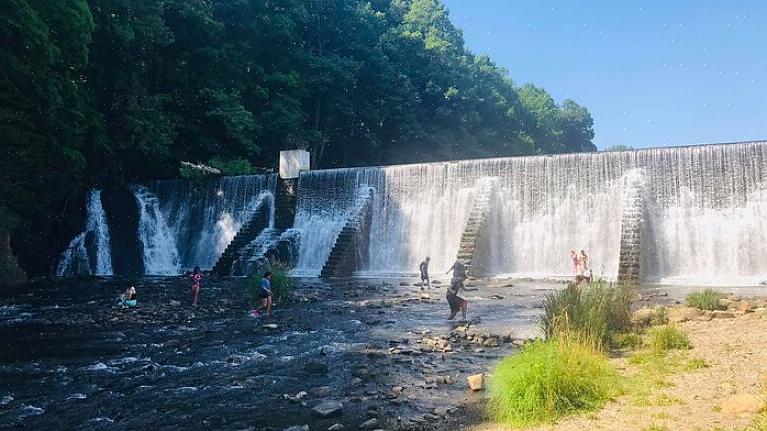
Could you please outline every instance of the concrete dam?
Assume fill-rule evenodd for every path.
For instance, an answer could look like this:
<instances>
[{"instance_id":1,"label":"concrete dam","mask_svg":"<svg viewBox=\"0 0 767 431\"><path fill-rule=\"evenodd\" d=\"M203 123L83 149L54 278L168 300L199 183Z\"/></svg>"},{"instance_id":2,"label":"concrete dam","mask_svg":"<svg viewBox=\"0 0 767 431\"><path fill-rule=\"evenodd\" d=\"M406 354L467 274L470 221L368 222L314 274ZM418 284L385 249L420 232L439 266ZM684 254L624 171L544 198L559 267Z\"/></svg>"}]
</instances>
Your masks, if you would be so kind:
<instances>
[{"instance_id":1,"label":"concrete dam","mask_svg":"<svg viewBox=\"0 0 767 431\"><path fill-rule=\"evenodd\" d=\"M268 255L290 262L295 276L384 276L416 273L420 261L430 255L432 273L444 272L457 259L465 260L476 275L526 277L571 277L570 249L585 250L594 274L609 279L624 279L652 283L729 285L757 285L767 280L767 141L645 149L633 151L515 157L392 166L303 171L295 178L284 178L277 174L218 178L196 185L183 180L169 180L134 186L122 194L124 203L109 202L112 190L91 190L81 233L75 237L60 258L56 275L175 275L196 265L223 275L250 275ZM135 217L117 217L115 208L130 208Z\"/></svg>"}]
</instances>

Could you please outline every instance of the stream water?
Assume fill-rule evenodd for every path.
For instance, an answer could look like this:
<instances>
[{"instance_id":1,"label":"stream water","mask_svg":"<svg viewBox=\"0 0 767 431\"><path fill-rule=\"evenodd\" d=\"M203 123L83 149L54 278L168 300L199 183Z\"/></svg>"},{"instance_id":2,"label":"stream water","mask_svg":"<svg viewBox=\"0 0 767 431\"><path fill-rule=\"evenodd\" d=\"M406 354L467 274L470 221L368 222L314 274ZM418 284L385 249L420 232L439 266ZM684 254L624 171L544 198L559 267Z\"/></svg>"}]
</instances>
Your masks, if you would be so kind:
<instances>
[{"instance_id":1,"label":"stream water","mask_svg":"<svg viewBox=\"0 0 767 431\"><path fill-rule=\"evenodd\" d=\"M189 282L182 278L147 278L135 280L70 281L0 292L0 429L228 429L279 430L298 425L308 425L310 430L325 430L336 422L353 429L372 417L379 420L379 428L395 430L459 429L480 418L481 393L470 392L465 381L468 375L488 371L493 364L516 349L512 341L535 336L542 295L562 285L548 283L495 280L468 295L470 324L446 321L447 307L443 287L430 290L426 300L411 279L383 279L297 280L296 302L277 306L271 319L249 317L247 279L204 278L200 308L190 307ZM475 341L450 339L450 351L428 351L424 340L465 332L476 333ZM138 288L139 308L122 310L114 307L114 299L130 282ZM324 419L311 414L311 409L324 400L339 400L344 407L340 416ZM481 333L502 340L497 347L478 344Z\"/></svg>"}]
</instances>

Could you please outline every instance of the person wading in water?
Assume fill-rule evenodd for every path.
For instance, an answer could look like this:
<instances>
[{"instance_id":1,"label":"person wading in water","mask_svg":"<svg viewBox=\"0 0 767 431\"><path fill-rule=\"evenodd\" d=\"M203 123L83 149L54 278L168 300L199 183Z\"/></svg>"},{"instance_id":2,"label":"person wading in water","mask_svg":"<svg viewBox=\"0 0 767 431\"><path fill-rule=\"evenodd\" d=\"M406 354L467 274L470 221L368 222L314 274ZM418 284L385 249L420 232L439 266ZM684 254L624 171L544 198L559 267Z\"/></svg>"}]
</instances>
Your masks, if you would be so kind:
<instances>
[{"instance_id":1,"label":"person wading in water","mask_svg":"<svg viewBox=\"0 0 767 431\"><path fill-rule=\"evenodd\" d=\"M199 297L201 278L202 280L202 274L199 266L195 266L191 277L193 283L191 287L193 296L193 305L197 307Z\"/></svg>"},{"instance_id":2,"label":"person wading in water","mask_svg":"<svg viewBox=\"0 0 767 431\"><path fill-rule=\"evenodd\" d=\"M461 262L457 260L453 265L446 273L454 272L450 285L446 294L446 298L450 306L451 311L448 320L452 320L460 310L462 313L463 319L466 320L468 302L464 299L458 296L458 292L461 290L467 291L472 290L479 290L477 289L466 289L464 285L464 281L467 277L466 272L466 266Z\"/></svg>"},{"instance_id":3,"label":"person wading in water","mask_svg":"<svg viewBox=\"0 0 767 431\"><path fill-rule=\"evenodd\" d=\"M431 287L429 275L428 271L428 267L430 262L430 257L426 257L424 261L420 263L419 267L421 278L421 290L425 289L424 288L424 281L430 290Z\"/></svg>"}]
</instances>

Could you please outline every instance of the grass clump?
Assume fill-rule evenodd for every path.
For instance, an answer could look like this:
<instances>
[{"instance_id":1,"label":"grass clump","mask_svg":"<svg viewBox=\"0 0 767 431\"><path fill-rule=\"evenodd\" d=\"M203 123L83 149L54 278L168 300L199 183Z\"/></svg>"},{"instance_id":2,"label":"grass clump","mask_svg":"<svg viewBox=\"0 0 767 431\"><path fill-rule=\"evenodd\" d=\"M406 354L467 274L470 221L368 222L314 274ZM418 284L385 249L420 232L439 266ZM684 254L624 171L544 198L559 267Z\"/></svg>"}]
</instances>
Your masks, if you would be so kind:
<instances>
[{"instance_id":1,"label":"grass clump","mask_svg":"<svg viewBox=\"0 0 767 431\"><path fill-rule=\"evenodd\" d=\"M273 262L268 264L263 268L261 273L258 273L251 279L250 290L251 301L254 306L260 305L259 289L263 274L268 271L272 271L272 290L275 302L284 302L291 298L293 291L293 287L289 275L290 269L288 265L280 262Z\"/></svg>"},{"instance_id":2,"label":"grass clump","mask_svg":"<svg viewBox=\"0 0 767 431\"><path fill-rule=\"evenodd\" d=\"M651 328L648 332L648 344L652 353L661 355L670 350L685 350L691 348L691 343L686 333L676 327L665 325Z\"/></svg>"},{"instance_id":3,"label":"grass clump","mask_svg":"<svg viewBox=\"0 0 767 431\"><path fill-rule=\"evenodd\" d=\"M702 310L707 310L711 311L725 309L721 306L720 301L724 295L710 288L708 288L700 292L695 292L688 295L686 299L687 305Z\"/></svg>"},{"instance_id":4,"label":"grass clump","mask_svg":"<svg viewBox=\"0 0 767 431\"><path fill-rule=\"evenodd\" d=\"M644 346L644 340L642 336L636 333L617 333L612 336L611 346L618 349L622 349L635 350L640 348Z\"/></svg>"},{"instance_id":5,"label":"grass clump","mask_svg":"<svg viewBox=\"0 0 767 431\"><path fill-rule=\"evenodd\" d=\"M571 284L565 289L548 296L544 299L544 315L540 321L547 339L564 338L574 338L584 343L589 344L602 348L609 346L611 333L629 329L631 325L631 312L630 308L633 292L630 286L621 284L617 285L611 285L601 280L581 289Z\"/></svg>"},{"instance_id":6,"label":"grass clump","mask_svg":"<svg viewBox=\"0 0 767 431\"><path fill-rule=\"evenodd\" d=\"M573 340L555 339L544 341L539 341L526 346L519 354L505 358L495 369L489 390L488 413L495 420L509 426L516 427L554 421L568 414L600 408L607 401L618 395L621 380L616 371L601 351Z\"/></svg>"}]
</instances>

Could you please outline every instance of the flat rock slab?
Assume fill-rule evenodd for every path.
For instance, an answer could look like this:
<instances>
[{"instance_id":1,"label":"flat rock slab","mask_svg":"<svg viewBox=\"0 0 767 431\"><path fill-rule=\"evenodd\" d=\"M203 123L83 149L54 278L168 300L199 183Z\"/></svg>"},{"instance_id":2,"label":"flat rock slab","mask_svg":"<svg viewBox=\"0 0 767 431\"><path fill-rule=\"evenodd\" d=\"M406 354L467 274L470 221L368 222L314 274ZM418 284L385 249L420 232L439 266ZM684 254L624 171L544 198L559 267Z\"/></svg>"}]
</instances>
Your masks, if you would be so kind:
<instances>
[{"instance_id":1,"label":"flat rock slab","mask_svg":"<svg viewBox=\"0 0 767 431\"><path fill-rule=\"evenodd\" d=\"M312 411L313 414L319 417L324 418L335 416L341 414L343 410L343 404L337 401L327 400L322 402L313 408Z\"/></svg>"}]
</instances>

